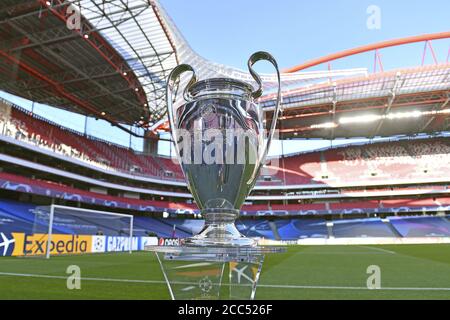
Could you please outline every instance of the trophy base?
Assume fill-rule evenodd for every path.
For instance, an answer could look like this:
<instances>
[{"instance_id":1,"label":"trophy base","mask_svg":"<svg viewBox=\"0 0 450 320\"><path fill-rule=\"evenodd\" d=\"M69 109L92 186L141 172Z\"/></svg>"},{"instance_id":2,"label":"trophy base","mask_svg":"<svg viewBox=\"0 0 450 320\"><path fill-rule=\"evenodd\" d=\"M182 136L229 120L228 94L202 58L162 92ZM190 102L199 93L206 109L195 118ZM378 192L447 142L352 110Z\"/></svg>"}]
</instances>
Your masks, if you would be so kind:
<instances>
[{"instance_id":1,"label":"trophy base","mask_svg":"<svg viewBox=\"0 0 450 320\"><path fill-rule=\"evenodd\" d=\"M242 235L237 229L233 222L231 223L217 223L207 224L203 230L198 234L185 240L185 245L190 246L202 246L245 247L253 247L257 246L257 241L254 239L248 238Z\"/></svg>"},{"instance_id":2,"label":"trophy base","mask_svg":"<svg viewBox=\"0 0 450 320\"><path fill-rule=\"evenodd\" d=\"M213 208L208 208L201 211L205 219L205 225L201 231L196 235L185 240L185 244L188 246L216 246L235 247L233 246L242 247L254 247L258 244L256 240L243 236L237 229L235 225L235 221L239 215L239 210L235 209Z\"/></svg>"},{"instance_id":3,"label":"trophy base","mask_svg":"<svg viewBox=\"0 0 450 320\"><path fill-rule=\"evenodd\" d=\"M205 218L205 226L199 234L185 240L181 246L146 246L145 250L154 252L158 260L172 299L254 299L257 285L261 271L265 255L269 253L285 252L285 247L262 247L257 245L257 241L243 236L237 229L234 223L239 214L239 210L231 209L211 209L201 210ZM228 277L223 276L226 271Z\"/></svg>"},{"instance_id":4,"label":"trophy base","mask_svg":"<svg viewBox=\"0 0 450 320\"><path fill-rule=\"evenodd\" d=\"M206 299L211 300L230 299L254 300L258 282L266 253L285 252L285 247L261 247L257 246L249 247L227 246L200 246L184 245L182 246L146 246L145 250L155 253L159 263L170 294L171 299L195 299ZM223 276L227 273L229 277Z\"/></svg>"}]
</instances>

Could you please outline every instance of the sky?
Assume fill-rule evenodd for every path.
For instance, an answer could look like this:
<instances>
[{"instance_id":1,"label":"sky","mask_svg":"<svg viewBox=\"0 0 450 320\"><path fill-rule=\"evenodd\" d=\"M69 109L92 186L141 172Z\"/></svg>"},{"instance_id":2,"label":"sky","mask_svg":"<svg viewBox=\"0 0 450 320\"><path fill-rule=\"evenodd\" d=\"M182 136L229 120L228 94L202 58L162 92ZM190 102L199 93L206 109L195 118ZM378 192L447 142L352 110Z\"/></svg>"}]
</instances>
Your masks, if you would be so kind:
<instances>
[{"instance_id":1,"label":"sky","mask_svg":"<svg viewBox=\"0 0 450 320\"><path fill-rule=\"evenodd\" d=\"M448 14L450 10L450 0L431 0L427 1L411 0L317 0L313 1L299 0L281 0L277 1L259 0L230 0L224 1L202 0L159 0L162 5L173 20L192 48L199 54L209 60L245 70L248 57L255 51L264 50L274 54L281 69L291 67L315 58L358 46L396 38L450 30ZM421 65L424 43L380 50L384 70ZM83 131L85 122L83 117L68 117L65 112L35 104L35 112L56 122L62 123L75 130ZM129 142L129 137L106 123L89 120L88 125L89 133L99 137L114 137L114 141L127 146ZM331 69L365 67L372 73L374 56L373 52L331 62ZM314 141L306 143L289 142L285 146L285 153L329 146L329 141ZM450 39L433 41L433 47L439 62L445 62L448 58ZM263 65L256 68L259 72L274 72L268 65ZM280 153L280 144L274 144L271 154ZM142 141L136 139L131 142L138 150ZM425 62L432 63L432 57L428 50ZM30 110L30 103L15 99ZM167 144L163 143L160 151L167 154ZM13 98L0 92L0 97ZM319 66L315 69L324 69L328 66Z\"/></svg>"},{"instance_id":2,"label":"sky","mask_svg":"<svg viewBox=\"0 0 450 320\"><path fill-rule=\"evenodd\" d=\"M216 62L244 69L249 55L258 50L264 50L272 53L276 58L281 68L291 67L311 59L358 46L396 38L450 30L450 21L448 15L450 11L450 0L431 0L427 1L411 0L317 0L313 1L299 0L281 0L277 1L259 0L232 0L222 1L200 0L185 1L175 0L159 0L172 18L193 49L202 56ZM396 53L403 52L401 63L415 65L420 64L423 48L423 43L396 50L387 49L383 57L387 68L398 65L400 61ZM447 57L450 39L432 43L440 60L444 61ZM368 21L373 15L373 7L378 8L380 24L367 26ZM373 66L373 53L367 55L368 65ZM342 61L334 64L346 63Z\"/></svg>"}]
</instances>

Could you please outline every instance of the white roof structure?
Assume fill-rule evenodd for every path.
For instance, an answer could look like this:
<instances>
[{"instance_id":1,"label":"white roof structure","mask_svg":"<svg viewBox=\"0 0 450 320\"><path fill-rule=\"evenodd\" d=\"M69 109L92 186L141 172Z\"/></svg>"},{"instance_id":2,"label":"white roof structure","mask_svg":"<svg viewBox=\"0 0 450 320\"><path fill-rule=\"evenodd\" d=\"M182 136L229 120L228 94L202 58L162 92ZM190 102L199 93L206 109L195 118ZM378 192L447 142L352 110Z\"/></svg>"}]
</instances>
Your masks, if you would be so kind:
<instances>
[{"instance_id":1,"label":"white roof structure","mask_svg":"<svg viewBox=\"0 0 450 320\"><path fill-rule=\"evenodd\" d=\"M252 83L253 79L249 73L245 71L208 60L196 53L185 39L171 18L160 4L157 4L161 15L174 41L179 59L181 63L190 64L194 69L199 79L222 77L232 78ZM355 69L324 71L311 71L299 73L287 73L281 74L282 86L289 87L307 83L316 82L321 79L326 79L330 77L338 78L350 76L367 75L367 68L357 68ZM266 89L271 89L276 88L277 80L275 72L273 73L260 75L262 80L266 85Z\"/></svg>"},{"instance_id":2,"label":"white roof structure","mask_svg":"<svg viewBox=\"0 0 450 320\"><path fill-rule=\"evenodd\" d=\"M150 113L157 117L161 115L161 109L165 108L164 95L166 78L172 69L179 63L177 58L176 49L171 39L170 33L166 30L164 22L159 14L159 8L155 2L146 0L113 0L109 1L87 0L74 1L75 5L79 7L82 14L105 39L122 55L138 78L145 92Z\"/></svg>"},{"instance_id":3,"label":"white roof structure","mask_svg":"<svg viewBox=\"0 0 450 320\"><path fill-rule=\"evenodd\" d=\"M248 72L207 60L195 52L189 45L173 21L158 1L154 0L112 0L108 1L84 0L75 0L74 4L79 7L82 14L105 39L122 55L139 79L147 97L149 110L156 122L165 116L165 110L166 106L164 94L166 80L169 73L177 64L182 63L190 64L195 70L199 79L218 77L229 77L253 83L253 79ZM338 78L347 76L366 75L368 71L364 68L357 69L326 71L314 71L295 74L282 74L283 87L297 86L306 83L315 82L319 79L325 79L329 77ZM276 85L276 74L262 74L261 77L265 85L265 89L272 90Z\"/></svg>"}]
</instances>

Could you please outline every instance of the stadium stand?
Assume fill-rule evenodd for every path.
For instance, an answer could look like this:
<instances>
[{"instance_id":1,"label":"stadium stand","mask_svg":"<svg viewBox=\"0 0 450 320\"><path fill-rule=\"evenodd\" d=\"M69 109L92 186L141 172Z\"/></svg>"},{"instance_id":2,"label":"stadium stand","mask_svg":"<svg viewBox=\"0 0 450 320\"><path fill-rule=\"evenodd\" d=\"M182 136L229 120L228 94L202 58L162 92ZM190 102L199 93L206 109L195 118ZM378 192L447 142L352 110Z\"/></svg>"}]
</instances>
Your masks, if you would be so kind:
<instances>
[{"instance_id":1,"label":"stadium stand","mask_svg":"<svg viewBox=\"0 0 450 320\"><path fill-rule=\"evenodd\" d=\"M273 229L269 221L265 220L237 220L236 225L237 229L244 235L248 237L257 237L274 240L276 239Z\"/></svg>"},{"instance_id":2,"label":"stadium stand","mask_svg":"<svg viewBox=\"0 0 450 320\"><path fill-rule=\"evenodd\" d=\"M365 219L353 219L337 220L333 221L333 233L334 237L395 237L398 235L387 224L378 218L369 218Z\"/></svg>"},{"instance_id":3,"label":"stadium stand","mask_svg":"<svg viewBox=\"0 0 450 320\"><path fill-rule=\"evenodd\" d=\"M95 204L108 207L113 207L128 209L132 209L140 211L151 211L169 209L179 209L192 210L196 207L187 203L170 203L166 201L143 200L107 195L89 191L78 189L59 183L42 180L32 179L12 174L0 172L0 188L8 190L53 197L73 201L84 203Z\"/></svg>"},{"instance_id":4,"label":"stadium stand","mask_svg":"<svg viewBox=\"0 0 450 320\"><path fill-rule=\"evenodd\" d=\"M195 204L184 202L173 202L165 200L143 200L110 195L79 189L59 183L43 180L34 179L4 172L0 172L0 189L44 196L81 203L98 205L104 207L128 209L146 212L161 212L165 211L176 212L183 211L190 212L194 212L197 208ZM268 205L244 205L242 211L243 216L252 215L288 215L306 215L327 214L331 213L338 214L343 214L377 212L404 212L414 211L418 212L447 210L450 205L450 198L446 197L439 198L415 199L405 199L370 201L348 201L340 203L337 202L329 203L329 210L325 203L306 204Z\"/></svg>"},{"instance_id":5,"label":"stadium stand","mask_svg":"<svg viewBox=\"0 0 450 320\"><path fill-rule=\"evenodd\" d=\"M370 178L372 177L386 179L422 177L438 177L445 173L444 169L450 162L450 146L447 145L447 139L433 139L425 142L419 141L401 141L343 148L335 151L326 152L327 167L333 176L338 176L340 180L347 180L351 181L356 176L362 178Z\"/></svg>"},{"instance_id":6,"label":"stadium stand","mask_svg":"<svg viewBox=\"0 0 450 320\"><path fill-rule=\"evenodd\" d=\"M166 165L172 161L169 159L157 159L153 156L140 154L129 149L112 143L88 136L84 136L79 132L62 127L45 119L31 113L17 106L13 106L8 116L0 117L0 126L3 135L11 137L66 156L73 157L92 165L111 170L118 170L126 172L141 173L152 176L163 176L164 171L160 164L164 162ZM173 172L175 174L182 172ZM138 171L134 170L139 167Z\"/></svg>"},{"instance_id":7,"label":"stadium stand","mask_svg":"<svg viewBox=\"0 0 450 320\"><path fill-rule=\"evenodd\" d=\"M362 237L427 237L450 236L450 222L447 216L399 216L387 218L383 221L379 218L353 219L334 220L332 224L327 224L326 220L318 218L286 219L264 220L241 219L236 222L237 227L240 232L247 236L276 240L294 240L308 238L327 238L331 235L337 238ZM204 221L200 219L164 219L145 216L135 216L133 234L137 236L156 235L160 237L173 237L186 238L198 232L203 227ZM34 217L36 205L32 205L10 200L0 200L0 232L6 233L21 232L29 234L33 233ZM54 225L54 231L61 234L87 234L94 235L100 232L111 235L118 235L116 229L109 230L107 225L86 223L79 217L72 217L63 223Z\"/></svg>"},{"instance_id":8,"label":"stadium stand","mask_svg":"<svg viewBox=\"0 0 450 320\"><path fill-rule=\"evenodd\" d=\"M19 232L28 233L32 232L34 221L34 216L31 212L35 207L35 206L18 202L5 200L0 200L0 231L6 233Z\"/></svg>"},{"instance_id":9,"label":"stadium stand","mask_svg":"<svg viewBox=\"0 0 450 320\"><path fill-rule=\"evenodd\" d=\"M162 220L164 221L172 226L175 225L175 233L177 234L179 229L180 230L190 236L196 234L200 232L204 226L204 221L200 219L182 219L169 218Z\"/></svg>"},{"instance_id":10,"label":"stadium stand","mask_svg":"<svg viewBox=\"0 0 450 320\"><path fill-rule=\"evenodd\" d=\"M0 232L10 233L13 232L21 232L29 234L33 233L33 228L35 221L35 211L36 205L25 204L20 202L5 200L0 200ZM189 224L189 220L163 221L157 218L136 216L134 222L134 234L143 236L151 233L156 234L161 237L187 237L193 233L186 232L180 224ZM99 223L84 223L82 217L71 216L69 220L66 219L63 224L54 223L54 229L55 233L66 234L84 234L95 235L100 231L105 234L110 235L119 235L115 229L108 230L108 225ZM202 220L192 220L198 223L202 224ZM178 226L174 231L173 226L174 224ZM111 233L113 230L115 233Z\"/></svg>"},{"instance_id":11,"label":"stadium stand","mask_svg":"<svg viewBox=\"0 0 450 320\"><path fill-rule=\"evenodd\" d=\"M280 220L275 223L277 228L280 239L287 240L294 240L304 238L328 238L328 230L326 225L326 221L322 219L290 219L288 220Z\"/></svg>"},{"instance_id":12,"label":"stadium stand","mask_svg":"<svg viewBox=\"0 0 450 320\"><path fill-rule=\"evenodd\" d=\"M445 169L450 163L450 148L447 138L431 138L433 139L381 142L357 146L338 147L324 151L319 151L306 154L298 154L285 157L281 162L285 167L279 170L277 174L277 179L273 179L272 184L276 184L278 180L285 180L286 184L315 184L319 183L332 184L337 182L341 183L351 183L356 180L369 182L380 180L388 182L395 179L429 179L447 177L448 174ZM266 180L263 184L271 184Z\"/></svg>"},{"instance_id":13,"label":"stadium stand","mask_svg":"<svg viewBox=\"0 0 450 320\"><path fill-rule=\"evenodd\" d=\"M448 178L448 168L450 164L450 151L449 138L430 138L428 139L382 142L357 146L340 147L314 152L291 155L281 158L280 165L276 168L276 174L269 182L260 178L259 185L278 185L282 183L289 185L332 185L336 183L345 184L350 184L356 180L362 183L366 182L383 181L388 183L392 180L437 179ZM11 137L63 155L76 158L94 166L100 167L105 169L179 181L183 176L178 164L167 158L141 154L127 148L94 138L60 126L43 119L17 106L9 104L11 108L10 114L6 117L0 117L0 127L2 135Z\"/></svg>"},{"instance_id":14,"label":"stadium stand","mask_svg":"<svg viewBox=\"0 0 450 320\"><path fill-rule=\"evenodd\" d=\"M137 235L147 235L152 232L160 237L177 237L184 238L192 235L192 234L179 227L183 222L182 218L178 221L171 223L171 222L149 217L135 217L134 228L138 230ZM172 225L178 226L175 230Z\"/></svg>"},{"instance_id":15,"label":"stadium stand","mask_svg":"<svg viewBox=\"0 0 450 320\"><path fill-rule=\"evenodd\" d=\"M426 217L418 216L416 217L389 217L390 222L394 227L400 233L402 237L433 237L450 236L450 223L447 217Z\"/></svg>"}]
</instances>

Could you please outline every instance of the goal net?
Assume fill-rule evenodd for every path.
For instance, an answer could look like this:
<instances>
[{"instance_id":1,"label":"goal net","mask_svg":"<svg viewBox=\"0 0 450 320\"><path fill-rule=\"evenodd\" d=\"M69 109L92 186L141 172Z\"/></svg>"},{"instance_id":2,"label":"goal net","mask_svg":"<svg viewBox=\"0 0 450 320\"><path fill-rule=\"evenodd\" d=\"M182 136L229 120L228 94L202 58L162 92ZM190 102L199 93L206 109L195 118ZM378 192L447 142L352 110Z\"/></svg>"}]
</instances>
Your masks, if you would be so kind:
<instances>
[{"instance_id":1,"label":"goal net","mask_svg":"<svg viewBox=\"0 0 450 320\"><path fill-rule=\"evenodd\" d=\"M133 216L131 215L102 211L55 205L36 207L35 211L33 229L33 236L29 243L23 255L44 256L49 259L51 255L62 254L73 254L89 252L107 252L107 239L121 243L122 250L117 249L111 249L110 251L127 251L131 252L133 247Z\"/></svg>"}]
</instances>

